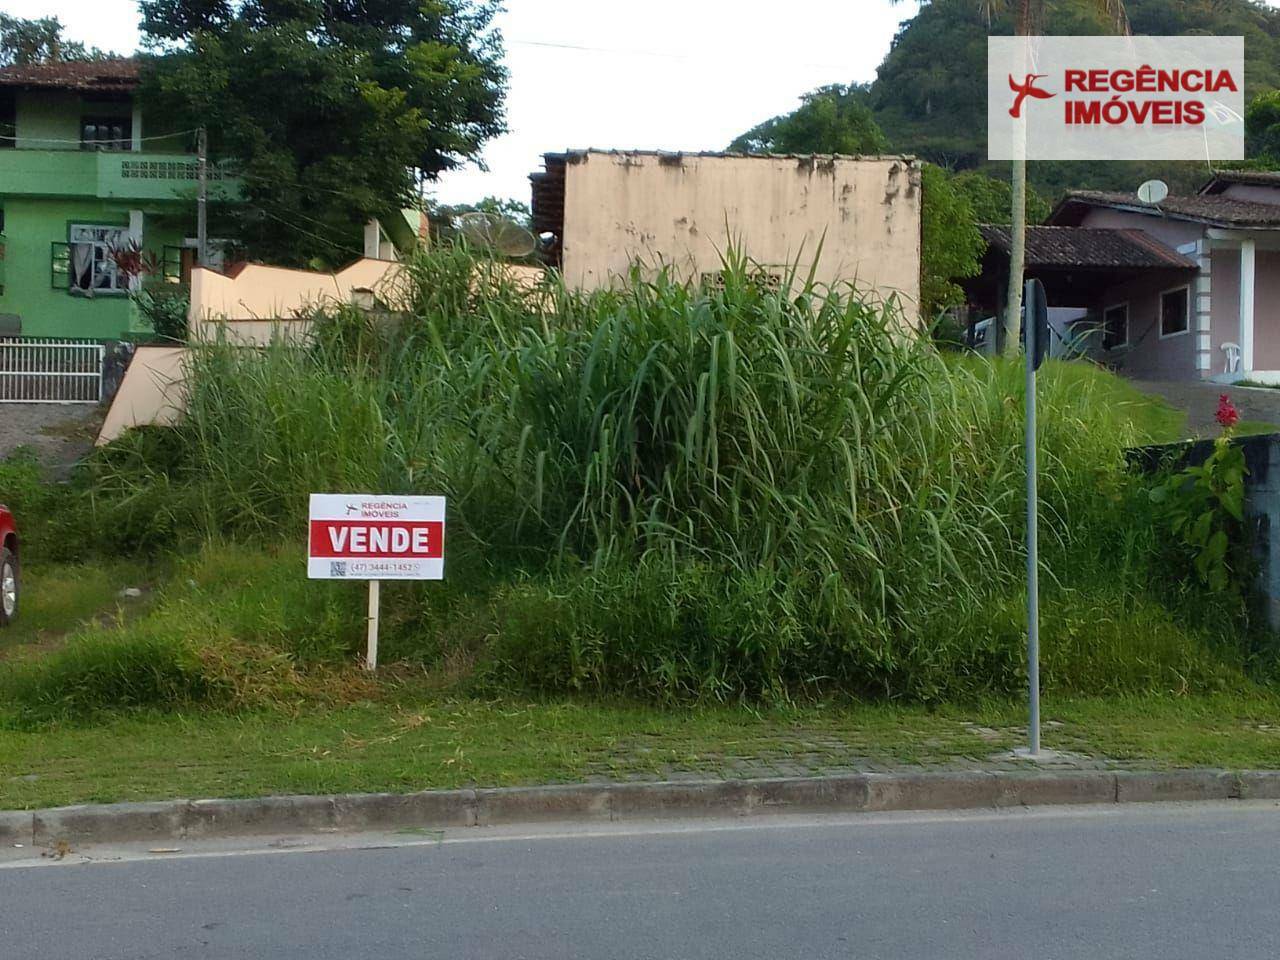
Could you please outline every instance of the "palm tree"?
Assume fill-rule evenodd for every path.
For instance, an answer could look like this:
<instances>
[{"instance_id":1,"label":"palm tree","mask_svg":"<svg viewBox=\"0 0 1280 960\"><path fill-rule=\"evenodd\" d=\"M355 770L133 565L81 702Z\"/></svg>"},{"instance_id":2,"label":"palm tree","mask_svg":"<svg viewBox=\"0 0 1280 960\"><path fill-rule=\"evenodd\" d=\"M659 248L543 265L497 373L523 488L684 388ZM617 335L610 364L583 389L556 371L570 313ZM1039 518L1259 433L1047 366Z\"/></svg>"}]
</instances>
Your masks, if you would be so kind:
<instances>
[{"instance_id":1,"label":"palm tree","mask_svg":"<svg viewBox=\"0 0 1280 960\"><path fill-rule=\"evenodd\" d=\"M1025 264L1026 196L1027 185L1025 151L1015 151L1011 179L1012 192L1010 270L1006 314L1001 318L1000 343L1005 354L1017 351ZM1013 13L1016 36L1035 36L1042 30L1048 7L1054 0L977 0L979 8L989 23L1001 13ZM1130 30L1123 0L1091 0L1098 12L1109 20L1117 33L1128 35ZM1017 127L1025 137L1025 126L1020 123Z\"/></svg>"}]
</instances>

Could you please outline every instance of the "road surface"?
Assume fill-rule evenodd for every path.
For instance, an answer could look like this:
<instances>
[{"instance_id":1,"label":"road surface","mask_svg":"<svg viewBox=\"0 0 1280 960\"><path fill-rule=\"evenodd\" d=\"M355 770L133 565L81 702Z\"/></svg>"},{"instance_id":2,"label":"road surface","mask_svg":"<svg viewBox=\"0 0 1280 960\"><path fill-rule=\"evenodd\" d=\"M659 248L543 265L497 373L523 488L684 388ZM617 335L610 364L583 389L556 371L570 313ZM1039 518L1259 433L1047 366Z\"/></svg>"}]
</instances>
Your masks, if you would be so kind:
<instances>
[{"instance_id":1,"label":"road surface","mask_svg":"<svg viewBox=\"0 0 1280 960\"><path fill-rule=\"evenodd\" d=\"M0 955L6 960L227 958L331 960L645 958L951 958L1071 960L1075 958L1273 958L1280 954L1280 806L1236 803L1198 806L1166 805L980 813L788 818L514 830L469 830L376 837L313 837L244 847L187 847L165 854L125 848L74 853L61 863L21 861L30 851L6 851L0 866Z\"/></svg>"}]
</instances>

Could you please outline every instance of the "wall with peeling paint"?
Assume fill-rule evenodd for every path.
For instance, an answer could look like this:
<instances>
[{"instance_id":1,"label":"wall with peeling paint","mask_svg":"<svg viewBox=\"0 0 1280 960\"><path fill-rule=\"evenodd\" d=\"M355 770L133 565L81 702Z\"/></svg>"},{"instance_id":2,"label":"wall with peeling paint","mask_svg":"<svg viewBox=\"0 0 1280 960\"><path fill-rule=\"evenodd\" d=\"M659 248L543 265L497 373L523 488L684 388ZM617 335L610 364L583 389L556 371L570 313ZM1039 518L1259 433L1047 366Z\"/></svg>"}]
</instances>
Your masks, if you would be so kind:
<instances>
[{"instance_id":1,"label":"wall with peeling paint","mask_svg":"<svg viewBox=\"0 0 1280 960\"><path fill-rule=\"evenodd\" d=\"M672 154L587 151L568 154L565 185L562 268L567 282L590 289L608 285L638 258L647 264L670 263L687 278L720 269L720 253L732 240L772 272L781 272L795 262L805 274L817 256L816 277L822 281L847 280L882 296L898 295L910 320L917 318L920 280L921 192L919 166L908 158L846 158Z\"/></svg>"}]
</instances>

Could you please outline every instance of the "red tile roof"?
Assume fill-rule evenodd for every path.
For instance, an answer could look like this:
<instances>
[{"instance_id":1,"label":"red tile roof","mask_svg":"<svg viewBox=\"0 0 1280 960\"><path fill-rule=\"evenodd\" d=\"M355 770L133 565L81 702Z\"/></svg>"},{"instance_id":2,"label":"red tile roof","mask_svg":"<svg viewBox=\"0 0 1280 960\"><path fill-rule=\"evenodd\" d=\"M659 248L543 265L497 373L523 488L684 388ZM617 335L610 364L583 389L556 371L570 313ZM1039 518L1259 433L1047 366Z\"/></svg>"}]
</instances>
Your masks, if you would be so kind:
<instances>
[{"instance_id":1,"label":"red tile roof","mask_svg":"<svg viewBox=\"0 0 1280 960\"><path fill-rule=\"evenodd\" d=\"M1027 230L1026 261L1027 268L1078 268L1085 269L1152 268L1195 269L1198 264L1139 229L1102 229L1059 226L1028 226ZM981 225L979 229L990 246L1007 253L1010 245L1009 226Z\"/></svg>"},{"instance_id":2,"label":"red tile roof","mask_svg":"<svg viewBox=\"0 0 1280 960\"><path fill-rule=\"evenodd\" d=\"M70 61L12 66L0 69L0 86L68 90L90 92L130 92L138 86L140 77L140 62L134 58L117 58L97 61Z\"/></svg>"}]
</instances>

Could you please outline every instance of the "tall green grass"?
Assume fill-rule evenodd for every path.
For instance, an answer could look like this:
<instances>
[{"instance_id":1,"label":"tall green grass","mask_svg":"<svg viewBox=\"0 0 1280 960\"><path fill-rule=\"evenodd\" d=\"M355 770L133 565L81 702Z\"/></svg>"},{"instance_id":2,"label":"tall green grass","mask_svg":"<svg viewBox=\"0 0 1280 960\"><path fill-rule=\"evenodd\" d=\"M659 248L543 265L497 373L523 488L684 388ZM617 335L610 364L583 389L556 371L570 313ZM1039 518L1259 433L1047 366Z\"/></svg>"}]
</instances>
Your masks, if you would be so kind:
<instances>
[{"instance_id":1,"label":"tall green grass","mask_svg":"<svg viewBox=\"0 0 1280 960\"><path fill-rule=\"evenodd\" d=\"M420 256L408 272L415 309L388 321L343 311L321 320L310 348L202 349L195 362L188 419L176 432L174 456L150 456L151 438L128 438L96 465L95 496L103 511L149 503L164 531L301 544L308 492L327 491L444 492L450 499L450 587L423 586L404 602L421 617L406 624L397 649L405 656L440 657L442 636L477 637L458 618L483 622L481 664L496 683L670 697L784 697L819 688L927 700L1013 691L1022 683L1023 476L1021 371L1014 366L944 355L908 330L895 306L794 275L773 291L753 282L753 265L731 254L721 287L686 285L661 272L602 292L579 294L554 281L526 291L456 247ZM1219 686L1238 674L1240 615L1211 596L1193 594L1165 564L1142 479L1125 470L1124 448L1175 436L1177 415L1103 371L1051 362L1040 380L1046 682L1069 690L1176 690Z\"/></svg>"}]
</instances>

